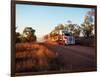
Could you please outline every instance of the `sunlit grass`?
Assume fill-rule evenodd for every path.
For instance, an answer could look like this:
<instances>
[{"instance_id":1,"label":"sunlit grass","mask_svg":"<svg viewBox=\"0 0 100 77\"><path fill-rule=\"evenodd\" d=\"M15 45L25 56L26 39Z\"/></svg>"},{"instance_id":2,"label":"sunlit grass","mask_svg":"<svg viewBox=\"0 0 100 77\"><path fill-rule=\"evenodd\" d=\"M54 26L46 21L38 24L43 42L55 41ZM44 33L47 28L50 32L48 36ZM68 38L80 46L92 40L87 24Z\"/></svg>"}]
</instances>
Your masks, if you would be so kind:
<instances>
[{"instance_id":1,"label":"sunlit grass","mask_svg":"<svg viewBox=\"0 0 100 77\"><path fill-rule=\"evenodd\" d=\"M16 72L27 72L34 71L32 72L42 71L55 70L59 69L58 66L59 64L58 63L57 56L58 58L58 53L54 52L50 50L44 46L40 44L34 43L20 43L16 44Z\"/></svg>"}]
</instances>

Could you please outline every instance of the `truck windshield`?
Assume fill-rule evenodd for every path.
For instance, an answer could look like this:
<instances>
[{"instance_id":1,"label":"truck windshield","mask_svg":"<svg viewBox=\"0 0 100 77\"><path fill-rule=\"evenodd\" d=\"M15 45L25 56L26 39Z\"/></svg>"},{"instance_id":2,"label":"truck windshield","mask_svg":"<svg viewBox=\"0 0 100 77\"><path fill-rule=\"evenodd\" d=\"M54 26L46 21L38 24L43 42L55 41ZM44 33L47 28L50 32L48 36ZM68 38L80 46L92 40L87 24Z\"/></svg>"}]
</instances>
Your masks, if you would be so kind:
<instances>
[{"instance_id":1,"label":"truck windshield","mask_svg":"<svg viewBox=\"0 0 100 77\"><path fill-rule=\"evenodd\" d=\"M68 33L63 34L66 36L72 36Z\"/></svg>"}]
</instances>

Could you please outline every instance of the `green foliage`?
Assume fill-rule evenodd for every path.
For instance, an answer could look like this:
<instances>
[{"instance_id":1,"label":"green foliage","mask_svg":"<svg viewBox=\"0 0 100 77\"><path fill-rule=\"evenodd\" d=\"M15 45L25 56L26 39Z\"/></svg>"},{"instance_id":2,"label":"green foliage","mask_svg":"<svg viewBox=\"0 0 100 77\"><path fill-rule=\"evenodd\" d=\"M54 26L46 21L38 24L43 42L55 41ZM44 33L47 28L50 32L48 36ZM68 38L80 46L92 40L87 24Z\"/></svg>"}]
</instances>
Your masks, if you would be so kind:
<instances>
[{"instance_id":1,"label":"green foliage","mask_svg":"<svg viewBox=\"0 0 100 77\"><path fill-rule=\"evenodd\" d=\"M70 33L71 31L71 34L75 37L79 37L81 30L80 26L76 24L66 24L65 29L69 31Z\"/></svg>"},{"instance_id":2,"label":"green foliage","mask_svg":"<svg viewBox=\"0 0 100 77\"><path fill-rule=\"evenodd\" d=\"M74 30L75 26L75 24L67 24L65 27L66 30L70 31L70 32Z\"/></svg>"},{"instance_id":3,"label":"green foliage","mask_svg":"<svg viewBox=\"0 0 100 77\"><path fill-rule=\"evenodd\" d=\"M16 32L16 43L21 42L21 41L20 37L22 35L18 32Z\"/></svg>"},{"instance_id":4,"label":"green foliage","mask_svg":"<svg viewBox=\"0 0 100 77\"><path fill-rule=\"evenodd\" d=\"M93 27L95 25L89 24L82 24L81 26L83 35L85 36L83 37L91 37L93 34L92 35Z\"/></svg>"},{"instance_id":5,"label":"green foliage","mask_svg":"<svg viewBox=\"0 0 100 77\"><path fill-rule=\"evenodd\" d=\"M36 42L37 39L35 34L35 30L30 27L26 27L23 31L23 34L17 33L16 34L16 43L21 42Z\"/></svg>"},{"instance_id":6,"label":"green foliage","mask_svg":"<svg viewBox=\"0 0 100 77\"><path fill-rule=\"evenodd\" d=\"M59 31L57 30L61 30L65 29L64 25L62 24L60 24L56 26L55 29L55 30Z\"/></svg>"},{"instance_id":7,"label":"green foliage","mask_svg":"<svg viewBox=\"0 0 100 77\"><path fill-rule=\"evenodd\" d=\"M61 30L66 30L70 32L73 36L78 37L79 37L81 30L81 28L76 24L68 24L62 25L64 24L60 24L56 26L53 31L51 31L50 35L53 36L58 35L60 29Z\"/></svg>"}]
</instances>

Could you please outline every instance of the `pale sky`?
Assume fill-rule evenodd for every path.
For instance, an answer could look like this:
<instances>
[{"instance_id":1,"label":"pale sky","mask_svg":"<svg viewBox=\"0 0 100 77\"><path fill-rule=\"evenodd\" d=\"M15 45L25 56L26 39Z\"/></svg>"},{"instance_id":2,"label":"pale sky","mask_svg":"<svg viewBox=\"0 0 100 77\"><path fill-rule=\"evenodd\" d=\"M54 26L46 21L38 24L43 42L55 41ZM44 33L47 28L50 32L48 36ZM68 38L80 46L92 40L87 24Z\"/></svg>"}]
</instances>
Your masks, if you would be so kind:
<instances>
[{"instance_id":1,"label":"pale sky","mask_svg":"<svg viewBox=\"0 0 100 77\"><path fill-rule=\"evenodd\" d=\"M91 8L82 8L70 7L66 7L50 6L34 5L18 4L16 4L16 26L18 27L16 31L18 32L22 32L24 28L28 26L29 27L31 27L36 30L36 33L35 33L37 37L41 37L45 35L46 34L50 33L54 28L56 26L59 24L63 24L67 23L68 20L70 20L73 22L71 23L79 24L83 23L84 15L85 17L86 12L91 10Z\"/></svg>"}]
</instances>

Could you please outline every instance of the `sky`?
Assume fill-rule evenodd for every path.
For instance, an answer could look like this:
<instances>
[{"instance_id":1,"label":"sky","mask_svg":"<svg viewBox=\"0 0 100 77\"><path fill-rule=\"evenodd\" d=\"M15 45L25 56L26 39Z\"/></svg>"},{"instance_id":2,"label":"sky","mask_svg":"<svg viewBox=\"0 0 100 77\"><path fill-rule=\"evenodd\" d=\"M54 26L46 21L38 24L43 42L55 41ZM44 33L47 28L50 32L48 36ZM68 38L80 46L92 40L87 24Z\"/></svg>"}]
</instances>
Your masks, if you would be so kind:
<instances>
[{"instance_id":1,"label":"sky","mask_svg":"<svg viewBox=\"0 0 100 77\"><path fill-rule=\"evenodd\" d=\"M35 33L37 37L41 37L51 32L54 28L56 26L59 24L66 24L69 19L70 21L71 19L72 23L79 24L83 23L84 16L86 15L87 11L89 11L92 9L90 8L83 8L71 7L67 7L51 6L35 5L18 4L17 4L16 5L16 24L17 28L16 31L22 33L23 29L26 27L31 27L37 31Z\"/></svg>"}]
</instances>

